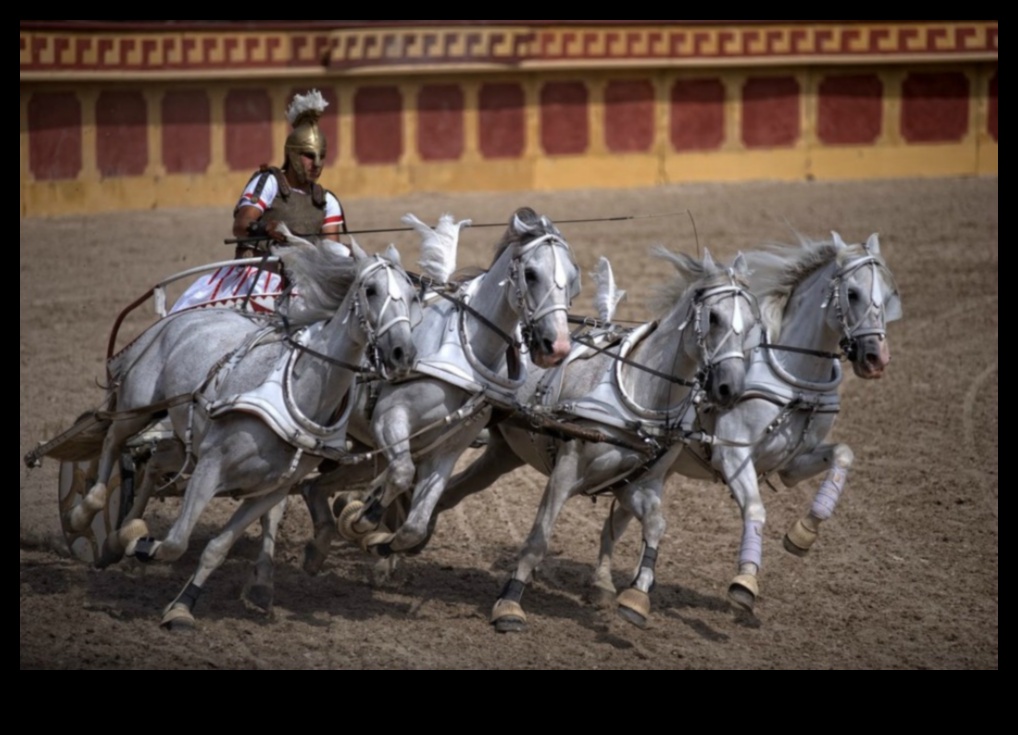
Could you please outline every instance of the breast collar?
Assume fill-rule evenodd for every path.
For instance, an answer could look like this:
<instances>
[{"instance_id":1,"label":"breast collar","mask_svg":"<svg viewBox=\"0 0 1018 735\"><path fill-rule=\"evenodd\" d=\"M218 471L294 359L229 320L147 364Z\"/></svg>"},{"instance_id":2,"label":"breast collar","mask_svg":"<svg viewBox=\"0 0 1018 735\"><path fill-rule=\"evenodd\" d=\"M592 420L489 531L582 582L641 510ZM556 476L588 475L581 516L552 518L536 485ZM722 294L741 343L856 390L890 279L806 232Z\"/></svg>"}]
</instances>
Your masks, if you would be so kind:
<instances>
[{"instance_id":1,"label":"breast collar","mask_svg":"<svg viewBox=\"0 0 1018 735\"><path fill-rule=\"evenodd\" d=\"M255 415L267 425L283 440L307 453L336 459L347 454L345 440L350 414L355 401L351 400L352 386L337 409L339 413L329 425L322 425L312 420L302 412L294 399L292 391L293 369L302 347L308 345L313 330L322 328L320 323L303 329L292 335L290 340L298 345L282 352L267 379L260 385L252 390L214 400L205 404L205 409L210 418L216 418L228 412L239 411ZM259 337L248 343L245 353L261 341L271 329L259 333ZM229 362L215 379L220 383L231 367ZM235 365L241 354L230 361Z\"/></svg>"},{"instance_id":2,"label":"breast collar","mask_svg":"<svg viewBox=\"0 0 1018 735\"><path fill-rule=\"evenodd\" d=\"M443 302L429 308L439 309L444 316L441 326L442 332L440 346L433 354L419 358L414 369L417 374L437 379L472 393L483 393L488 401L499 407L512 408L517 404L516 392L526 382L527 370L516 345L520 342L518 336L515 344L508 346L505 359L500 361L498 369L492 370L482 363L475 355L468 341L466 331L466 311L449 302ZM461 290L461 298L468 303L481 287L482 278L475 278Z\"/></svg>"},{"instance_id":3,"label":"breast collar","mask_svg":"<svg viewBox=\"0 0 1018 735\"><path fill-rule=\"evenodd\" d=\"M816 382L803 380L788 372L776 358L775 351L770 349L764 344L752 350L749 366L746 375L744 392L740 400L761 399L783 406L791 404L824 413L837 413L840 409L840 398L838 390L843 377L840 361L831 359L831 380L826 382Z\"/></svg>"},{"instance_id":4,"label":"breast collar","mask_svg":"<svg viewBox=\"0 0 1018 735\"><path fill-rule=\"evenodd\" d=\"M696 412L689 409L698 396L691 393L689 398L664 409L651 408L639 405L621 383L621 361L615 361L611 369L604 371L595 387L584 396L559 401L566 371L571 363L591 357L598 351L586 345L573 350L563 364L546 371L540 380L535 399L547 412L565 414L636 434L642 437L673 437L677 430L691 430ZM622 334L617 356L626 358L643 339L657 328L657 322L651 322ZM619 332L606 331L587 336L594 345L600 341L607 346L620 341Z\"/></svg>"}]
</instances>

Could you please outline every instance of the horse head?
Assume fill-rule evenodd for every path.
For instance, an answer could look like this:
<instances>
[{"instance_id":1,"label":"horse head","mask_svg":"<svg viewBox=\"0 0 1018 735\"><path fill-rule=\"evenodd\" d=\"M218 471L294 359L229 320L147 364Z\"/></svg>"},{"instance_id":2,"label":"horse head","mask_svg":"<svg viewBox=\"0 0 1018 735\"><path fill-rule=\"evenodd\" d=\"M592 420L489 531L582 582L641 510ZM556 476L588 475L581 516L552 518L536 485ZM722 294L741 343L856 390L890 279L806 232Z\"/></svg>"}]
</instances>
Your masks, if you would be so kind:
<instances>
[{"instance_id":1,"label":"horse head","mask_svg":"<svg viewBox=\"0 0 1018 735\"><path fill-rule=\"evenodd\" d=\"M825 302L829 327L841 334L840 347L852 365L856 376L867 379L879 379L890 362L890 350L886 335L886 324L900 318L902 314L900 296L892 276L880 253L880 247L877 233L872 234L863 246L848 246L837 232L832 232L838 267Z\"/></svg>"},{"instance_id":2,"label":"horse head","mask_svg":"<svg viewBox=\"0 0 1018 735\"><path fill-rule=\"evenodd\" d=\"M508 228L499 246L499 253L508 251L511 256L506 286L512 290L509 299L520 321L523 338L530 351L531 362L545 369L559 364L569 353L571 345L567 316L573 298L578 295L580 288L580 271L573 258L571 248L551 221L527 206L517 210L510 219Z\"/></svg>"},{"instance_id":3,"label":"horse head","mask_svg":"<svg viewBox=\"0 0 1018 735\"><path fill-rule=\"evenodd\" d=\"M352 305L366 343L366 352L376 371L386 380L403 377L411 371L416 361L416 349L411 335L412 329L421 320L421 308L413 283L403 268L399 254L395 247L390 245L385 254L367 255L354 241L351 247L352 255L357 265L357 275L351 292L355 295Z\"/></svg>"},{"instance_id":4,"label":"horse head","mask_svg":"<svg viewBox=\"0 0 1018 735\"><path fill-rule=\"evenodd\" d=\"M729 266L716 264L708 251L700 261L687 255L671 253L663 248L656 248L656 255L670 261L680 275L671 289L681 289L681 296L672 308L672 313L678 318L679 348L689 363L697 366L697 381L702 387L711 403L723 408L731 407L741 396L744 390L747 359L751 346L755 344L759 313L755 298L747 286L748 268L741 252Z\"/></svg>"}]
</instances>

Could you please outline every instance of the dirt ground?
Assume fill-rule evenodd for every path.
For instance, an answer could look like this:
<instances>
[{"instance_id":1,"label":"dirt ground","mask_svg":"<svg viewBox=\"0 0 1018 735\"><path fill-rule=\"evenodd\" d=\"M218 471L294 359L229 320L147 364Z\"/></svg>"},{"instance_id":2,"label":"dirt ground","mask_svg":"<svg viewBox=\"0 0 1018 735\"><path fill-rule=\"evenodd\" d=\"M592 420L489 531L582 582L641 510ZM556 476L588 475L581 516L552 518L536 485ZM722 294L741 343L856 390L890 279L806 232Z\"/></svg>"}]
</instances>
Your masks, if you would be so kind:
<instances>
[{"instance_id":1,"label":"dirt ground","mask_svg":"<svg viewBox=\"0 0 1018 735\"><path fill-rule=\"evenodd\" d=\"M57 517L58 462L27 470L21 459L34 445L68 427L79 413L100 402L107 337L118 313L161 277L230 255L227 244L232 192L223 192L224 207L20 221L20 668L377 669L997 669L998 659L998 181L995 177L871 182L672 186L643 190L411 197L345 201L352 226L362 229L397 227L407 211L433 223L443 211L478 223L505 222L516 207L528 204L559 223L586 275L577 313L592 313L590 272L599 255L611 257L619 286L630 293L617 318L647 319L644 296L664 272L648 251L654 243L693 253L698 243L724 259L770 240L790 241L792 228L818 238L836 229L851 242L878 231L884 254L901 287L905 316L888 329L893 360L883 380L866 382L847 372L834 438L849 444L857 457L841 504L807 558L791 557L781 546L783 531L807 506L819 480L763 491L768 514L756 617L735 616L725 601L741 534L738 510L723 485L673 480L665 492L668 529L661 547L651 623L644 631L583 600L607 503L575 498L566 506L539 577L523 598L531 624L524 634L497 634L488 623L489 610L528 531L544 484L537 472L519 471L445 516L425 553L405 561L387 586L371 585L371 559L338 542L323 573L311 578L299 566L310 523L301 502L291 503L277 550L275 607L270 615L248 608L239 597L256 550L253 531L209 581L190 633L161 630L160 612L186 582L205 543L235 505L231 499L215 500L179 563L146 567L124 562L101 571L69 557ZM460 264L488 265L498 228L472 228L460 240ZM357 239L370 252L396 242L408 268L416 268L417 240L409 233L363 235ZM631 530L620 546L615 581L624 586L636 561L638 535ZM171 499L148 509L153 529L168 528L179 502ZM152 320L148 310L121 328L128 335ZM619 222L566 224L564 220L632 216Z\"/></svg>"}]
</instances>

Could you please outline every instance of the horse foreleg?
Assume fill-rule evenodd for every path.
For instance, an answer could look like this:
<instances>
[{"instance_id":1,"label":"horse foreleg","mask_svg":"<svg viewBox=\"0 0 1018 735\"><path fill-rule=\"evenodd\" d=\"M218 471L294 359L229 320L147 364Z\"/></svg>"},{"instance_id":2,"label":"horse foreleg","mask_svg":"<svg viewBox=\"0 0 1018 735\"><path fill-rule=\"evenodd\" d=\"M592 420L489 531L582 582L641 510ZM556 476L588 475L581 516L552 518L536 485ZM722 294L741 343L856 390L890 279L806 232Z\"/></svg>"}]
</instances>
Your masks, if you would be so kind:
<instances>
[{"instance_id":1,"label":"horse foreleg","mask_svg":"<svg viewBox=\"0 0 1018 735\"><path fill-rule=\"evenodd\" d=\"M655 567L661 540L668 525L661 508L661 495L664 484L664 469L672 463L668 461L651 469L648 475L636 482L621 489L617 494L621 505L641 522L642 534L641 557L637 564L631 584L617 596L618 613L626 620L642 628L646 627L651 607L649 595L655 583Z\"/></svg>"},{"instance_id":2,"label":"horse foreleg","mask_svg":"<svg viewBox=\"0 0 1018 735\"><path fill-rule=\"evenodd\" d=\"M518 632L526 629L526 615L521 605L522 595L534 572L546 555L553 526L567 499L581 487L583 482L579 472L579 446L581 442L571 441L563 444L547 484L531 530L520 553L516 570L501 591L493 607L490 621L498 632Z\"/></svg>"},{"instance_id":3,"label":"horse foreleg","mask_svg":"<svg viewBox=\"0 0 1018 735\"><path fill-rule=\"evenodd\" d=\"M419 465L418 470L423 479L419 482L414 490L407 516L395 532L389 545L391 551L400 553L413 554L419 553L430 537L430 530L433 514L446 486L447 482L464 447L457 447L441 455L430 457Z\"/></svg>"},{"instance_id":4,"label":"horse foreleg","mask_svg":"<svg viewBox=\"0 0 1018 735\"><path fill-rule=\"evenodd\" d=\"M801 455L794 460L779 474L783 482L790 486L826 470L826 474L806 515L794 522L783 539L784 549L798 556L804 556L810 549L818 537L820 524L830 518L835 510L846 484L848 471L854 460L854 452L845 444L822 445L812 452Z\"/></svg>"},{"instance_id":5,"label":"horse foreleg","mask_svg":"<svg viewBox=\"0 0 1018 735\"><path fill-rule=\"evenodd\" d=\"M211 540L203 551L198 569L175 599L165 608L160 625L169 629L190 628L194 626L193 609L209 576L224 562L231 548L250 525L273 510L275 506L284 507L282 502L288 493L289 486L284 484L268 494L244 499L220 534Z\"/></svg>"},{"instance_id":6,"label":"horse foreleg","mask_svg":"<svg viewBox=\"0 0 1018 735\"><path fill-rule=\"evenodd\" d=\"M738 572L728 587L728 599L739 611L752 612L759 593L758 577L762 564L762 534L766 519L766 512L760 494L754 466L749 452L741 448L737 449L726 448L719 452L715 459L715 465L727 479L729 488L742 513L743 531L738 556Z\"/></svg>"},{"instance_id":7,"label":"horse foreleg","mask_svg":"<svg viewBox=\"0 0 1018 735\"><path fill-rule=\"evenodd\" d=\"M363 542L365 537L377 529L387 508L400 495L409 491L413 484L416 470L411 454L410 437L412 424L406 407L398 406L377 417L373 428L376 447L384 447L387 466L379 481L381 485L381 493L373 492L367 503L355 500L347 504L337 520L338 532L347 540Z\"/></svg>"},{"instance_id":8,"label":"horse foreleg","mask_svg":"<svg viewBox=\"0 0 1018 735\"><path fill-rule=\"evenodd\" d=\"M288 503L288 495L264 514L261 518L262 531L260 551L252 569L252 574L242 593L242 599L266 613L271 609L274 593L274 574L273 559L278 531Z\"/></svg>"}]
</instances>

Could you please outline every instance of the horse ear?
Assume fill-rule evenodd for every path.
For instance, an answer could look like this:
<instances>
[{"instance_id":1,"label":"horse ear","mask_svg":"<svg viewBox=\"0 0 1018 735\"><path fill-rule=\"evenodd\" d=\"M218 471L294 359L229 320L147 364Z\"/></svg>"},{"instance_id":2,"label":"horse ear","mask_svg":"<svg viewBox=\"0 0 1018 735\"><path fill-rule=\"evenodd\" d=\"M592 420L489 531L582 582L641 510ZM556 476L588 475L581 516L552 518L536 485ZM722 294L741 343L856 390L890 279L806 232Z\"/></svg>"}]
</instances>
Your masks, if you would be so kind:
<instances>
[{"instance_id":1,"label":"horse ear","mask_svg":"<svg viewBox=\"0 0 1018 735\"><path fill-rule=\"evenodd\" d=\"M877 233L872 233L869 237L864 247L867 252L872 255L880 255L880 245Z\"/></svg>"},{"instance_id":2,"label":"horse ear","mask_svg":"<svg viewBox=\"0 0 1018 735\"><path fill-rule=\"evenodd\" d=\"M737 255L733 262L732 269L735 275L741 279L745 280L749 278L750 272L746 259L741 251Z\"/></svg>"},{"instance_id":3,"label":"horse ear","mask_svg":"<svg viewBox=\"0 0 1018 735\"><path fill-rule=\"evenodd\" d=\"M399 252L394 244L390 243L385 252L385 257L395 265L402 266Z\"/></svg>"},{"instance_id":4,"label":"horse ear","mask_svg":"<svg viewBox=\"0 0 1018 735\"><path fill-rule=\"evenodd\" d=\"M831 233L834 245L839 249L842 249L846 247L846 245L839 233L833 230Z\"/></svg>"},{"instance_id":5,"label":"horse ear","mask_svg":"<svg viewBox=\"0 0 1018 735\"><path fill-rule=\"evenodd\" d=\"M702 263L705 269L709 271L715 270L717 267L714 260L709 251L705 246L704 253Z\"/></svg>"},{"instance_id":6,"label":"horse ear","mask_svg":"<svg viewBox=\"0 0 1018 735\"><path fill-rule=\"evenodd\" d=\"M367 257L366 253L363 250L354 239L351 239L351 250L353 257L357 260L361 260Z\"/></svg>"}]
</instances>

